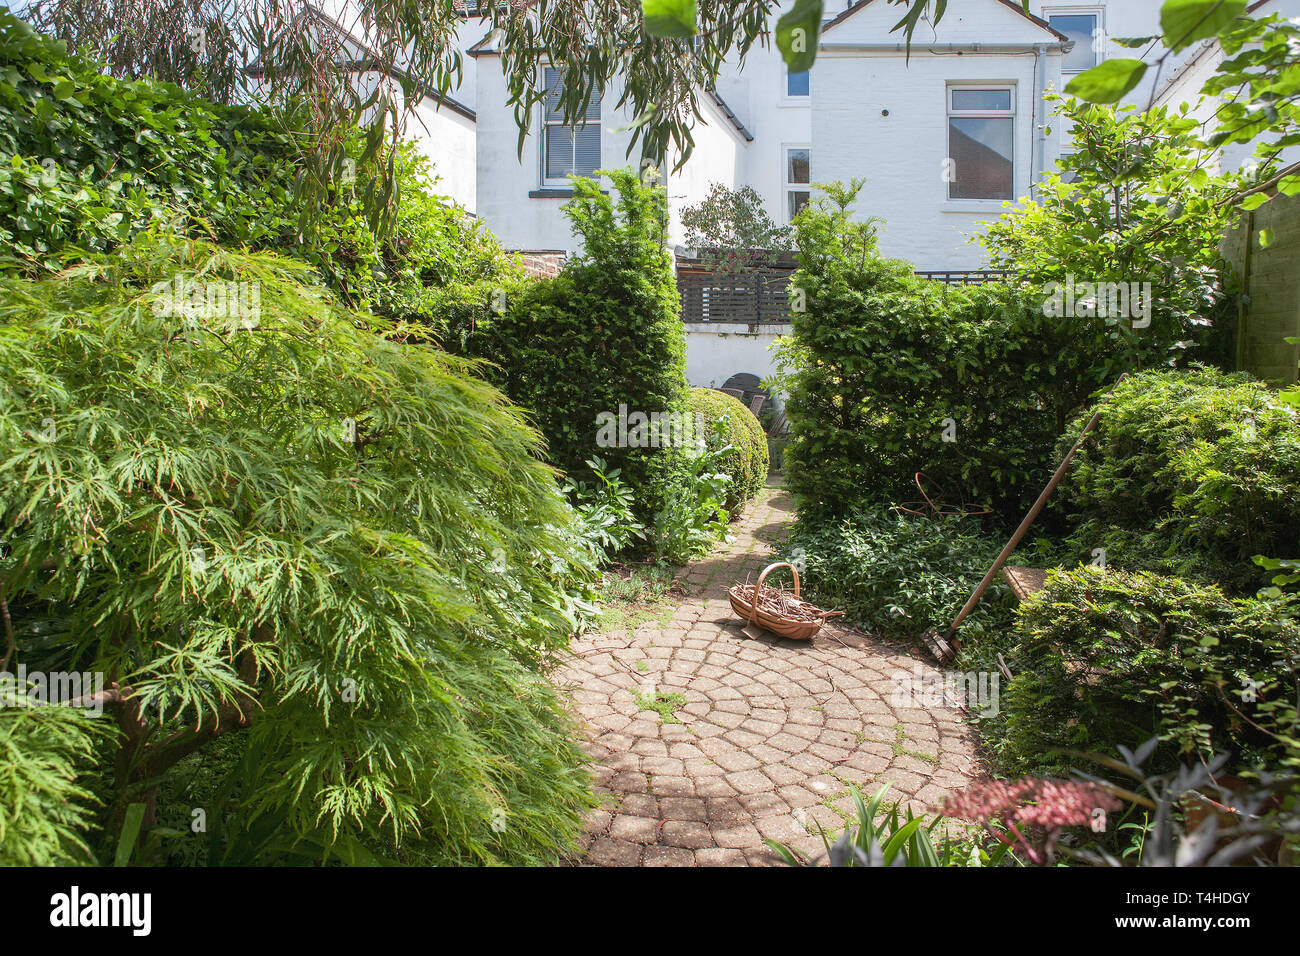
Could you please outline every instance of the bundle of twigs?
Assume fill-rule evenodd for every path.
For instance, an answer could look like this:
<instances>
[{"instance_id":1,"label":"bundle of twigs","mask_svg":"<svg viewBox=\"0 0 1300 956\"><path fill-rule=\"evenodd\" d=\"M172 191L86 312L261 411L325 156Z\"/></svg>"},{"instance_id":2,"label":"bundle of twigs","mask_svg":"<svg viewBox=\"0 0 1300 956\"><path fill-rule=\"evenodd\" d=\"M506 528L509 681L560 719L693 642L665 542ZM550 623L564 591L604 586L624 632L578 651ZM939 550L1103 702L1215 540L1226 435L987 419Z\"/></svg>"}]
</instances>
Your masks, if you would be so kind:
<instances>
[{"instance_id":1,"label":"bundle of twigs","mask_svg":"<svg viewBox=\"0 0 1300 956\"><path fill-rule=\"evenodd\" d=\"M765 568L754 585L744 584L733 585L728 592L731 604L736 614L754 625L763 627L785 637L797 640L807 640L817 633L826 619L844 613L824 611L800 598L800 584L797 569L785 562L771 565ZM763 587L765 579L770 572L779 567L789 567L794 577L793 593L780 588Z\"/></svg>"},{"instance_id":2,"label":"bundle of twigs","mask_svg":"<svg viewBox=\"0 0 1300 956\"><path fill-rule=\"evenodd\" d=\"M785 589L766 586L758 596L758 607L762 612L793 620L804 621L820 620L822 612L813 605L801 600ZM737 597L751 607L754 605L753 588L747 577L745 584L737 585L734 590Z\"/></svg>"}]
</instances>

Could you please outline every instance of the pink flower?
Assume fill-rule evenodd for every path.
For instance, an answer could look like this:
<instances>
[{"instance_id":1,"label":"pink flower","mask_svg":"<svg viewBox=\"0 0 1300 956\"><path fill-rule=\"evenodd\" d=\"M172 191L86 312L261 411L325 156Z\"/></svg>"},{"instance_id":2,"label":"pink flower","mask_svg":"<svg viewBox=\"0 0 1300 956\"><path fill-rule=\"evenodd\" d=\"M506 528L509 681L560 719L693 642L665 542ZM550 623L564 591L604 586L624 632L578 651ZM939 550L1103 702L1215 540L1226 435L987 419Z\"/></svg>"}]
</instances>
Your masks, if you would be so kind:
<instances>
[{"instance_id":1,"label":"pink flower","mask_svg":"<svg viewBox=\"0 0 1300 956\"><path fill-rule=\"evenodd\" d=\"M1014 781L987 780L976 782L946 800L944 811L946 816L981 822L999 821L1013 836L1013 840L995 829L994 836L1006 843L1019 842L1033 863L1049 863L1061 828L1092 825L1098 810L1105 812L1121 809L1122 803L1103 788L1093 783L1030 777ZM1024 830L1042 834L1041 844L1035 847L1024 835Z\"/></svg>"}]
</instances>

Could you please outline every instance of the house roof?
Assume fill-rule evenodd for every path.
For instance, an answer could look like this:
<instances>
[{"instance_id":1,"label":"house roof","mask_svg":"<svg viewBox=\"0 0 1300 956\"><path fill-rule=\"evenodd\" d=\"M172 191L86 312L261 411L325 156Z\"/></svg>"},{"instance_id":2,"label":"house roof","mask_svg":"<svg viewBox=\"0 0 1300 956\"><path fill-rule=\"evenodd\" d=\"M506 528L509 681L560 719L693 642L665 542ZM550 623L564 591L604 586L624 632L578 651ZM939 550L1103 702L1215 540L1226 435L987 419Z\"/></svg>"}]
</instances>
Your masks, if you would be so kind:
<instances>
[{"instance_id":1,"label":"house roof","mask_svg":"<svg viewBox=\"0 0 1300 956\"><path fill-rule=\"evenodd\" d=\"M721 96L713 89L706 89L706 94L747 142L752 142L754 138L753 134L745 127L738 117Z\"/></svg>"},{"instance_id":2,"label":"house roof","mask_svg":"<svg viewBox=\"0 0 1300 956\"><path fill-rule=\"evenodd\" d=\"M385 64L378 52L369 44L333 17L309 2L303 9L303 15L311 17L327 29L338 34L363 55L357 57L336 60L333 65L340 72L351 73L380 72L413 89L417 97L431 100L441 107L446 106L449 110L476 122L476 112L452 97L432 89L408 72L397 66ZM265 70L260 61L256 60L244 68L245 75L253 76L264 76ZM477 0L454 0L457 11L464 12L461 7L472 7L477 10Z\"/></svg>"},{"instance_id":3,"label":"house roof","mask_svg":"<svg viewBox=\"0 0 1300 956\"><path fill-rule=\"evenodd\" d=\"M1050 33L1062 41L1068 41L1068 37L1051 27L1045 19L1029 13L1015 0L995 0L1026 19ZM833 19L822 26L822 33L848 19L872 4L875 0L862 0L853 4Z\"/></svg>"}]
</instances>

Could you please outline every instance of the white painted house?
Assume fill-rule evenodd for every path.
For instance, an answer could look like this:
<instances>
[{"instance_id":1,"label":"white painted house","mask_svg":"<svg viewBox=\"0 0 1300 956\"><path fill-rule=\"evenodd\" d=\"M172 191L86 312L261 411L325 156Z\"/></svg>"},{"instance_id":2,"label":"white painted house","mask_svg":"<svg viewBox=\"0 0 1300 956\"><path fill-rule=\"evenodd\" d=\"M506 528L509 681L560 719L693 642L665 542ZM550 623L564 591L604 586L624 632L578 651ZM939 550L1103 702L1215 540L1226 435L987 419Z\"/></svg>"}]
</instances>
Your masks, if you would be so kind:
<instances>
[{"instance_id":1,"label":"white painted house","mask_svg":"<svg viewBox=\"0 0 1300 956\"><path fill-rule=\"evenodd\" d=\"M1062 89L1072 76L1106 58L1138 55L1112 39L1158 35L1161 0L1032 1L1027 13L1018 0L951 0L939 25L920 24L909 54L894 27L901 9L885 0L828 0L816 63L808 74L789 75L774 44L754 49L741 68L725 68L712 91L699 91L702 114L693 131L696 149L681 171L666 170L671 244L683 243L679 210L704 198L713 183L752 187L762 196L773 219L785 224L814 193L814 183L866 179L855 213L881 219L882 252L908 260L920 271L978 271L986 260L974 240L985 223L1031 192L1071 144L1059 118L1050 116L1042 92ZM569 194L567 176L640 164L640 155L626 155L633 115L614 109L619 90L611 89L589 107L585 125L570 130L544 105L536 109L523 149L491 28L464 3L465 79L446 99L423 101L416 112L427 132L415 136L442 176L442 188L485 221L509 249L574 250L578 245L560 208ZM718 327L688 328L688 375L694 384L717 386L734 372L769 373L767 345L783 327ZM1200 87L1223 56L1212 40L1172 57L1126 98L1129 103L1189 104L1207 118L1214 105L1198 105ZM1300 15L1300 0L1261 0L1250 12ZM1233 149L1223 161L1237 166L1249 150ZM544 67L539 82L557 84L558 73Z\"/></svg>"}]
</instances>

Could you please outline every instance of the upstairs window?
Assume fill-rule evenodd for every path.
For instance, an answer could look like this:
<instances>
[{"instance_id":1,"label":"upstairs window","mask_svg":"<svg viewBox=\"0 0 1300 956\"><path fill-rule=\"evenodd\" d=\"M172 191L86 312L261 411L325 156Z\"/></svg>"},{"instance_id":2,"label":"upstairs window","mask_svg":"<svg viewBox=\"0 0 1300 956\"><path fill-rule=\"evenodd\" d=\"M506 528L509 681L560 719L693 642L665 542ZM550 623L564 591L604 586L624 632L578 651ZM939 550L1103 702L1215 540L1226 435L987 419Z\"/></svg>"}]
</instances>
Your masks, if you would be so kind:
<instances>
[{"instance_id":1,"label":"upstairs window","mask_svg":"<svg viewBox=\"0 0 1300 956\"><path fill-rule=\"evenodd\" d=\"M1075 43L1073 49L1064 55L1061 71L1065 74L1075 74L1096 66L1100 60L1099 51L1102 45L1101 17L1098 11L1066 12L1048 15L1048 21L1051 27Z\"/></svg>"},{"instance_id":2,"label":"upstairs window","mask_svg":"<svg viewBox=\"0 0 1300 956\"><path fill-rule=\"evenodd\" d=\"M1015 92L1011 87L951 87L948 92L949 152L951 167L948 198L968 200L1011 200L1014 192Z\"/></svg>"},{"instance_id":3,"label":"upstairs window","mask_svg":"<svg viewBox=\"0 0 1300 956\"><path fill-rule=\"evenodd\" d=\"M786 74L786 96L791 97L808 97L810 93L810 74L807 70L802 72Z\"/></svg>"},{"instance_id":4,"label":"upstairs window","mask_svg":"<svg viewBox=\"0 0 1300 956\"><path fill-rule=\"evenodd\" d=\"M786 209L787 221L792 221L797 214L810 199L810 148L803 146L784 148Z\"/></svg>"},{"instance_id":5,"label":"upstairs window","mask_svg":"<svg viewBox=\"0 0 1300 956\"><path fill-rule=\"evenodd\" d=\"M592 176L600 166L601 129L600 124L600 88L594 90L582 120L575 126L566 125L561 105L562 83L560 71L549 66L544 69L546 97L543 107L543 178L546 185L567 185L567 176Z\"/></svg>"}]
</instances>

